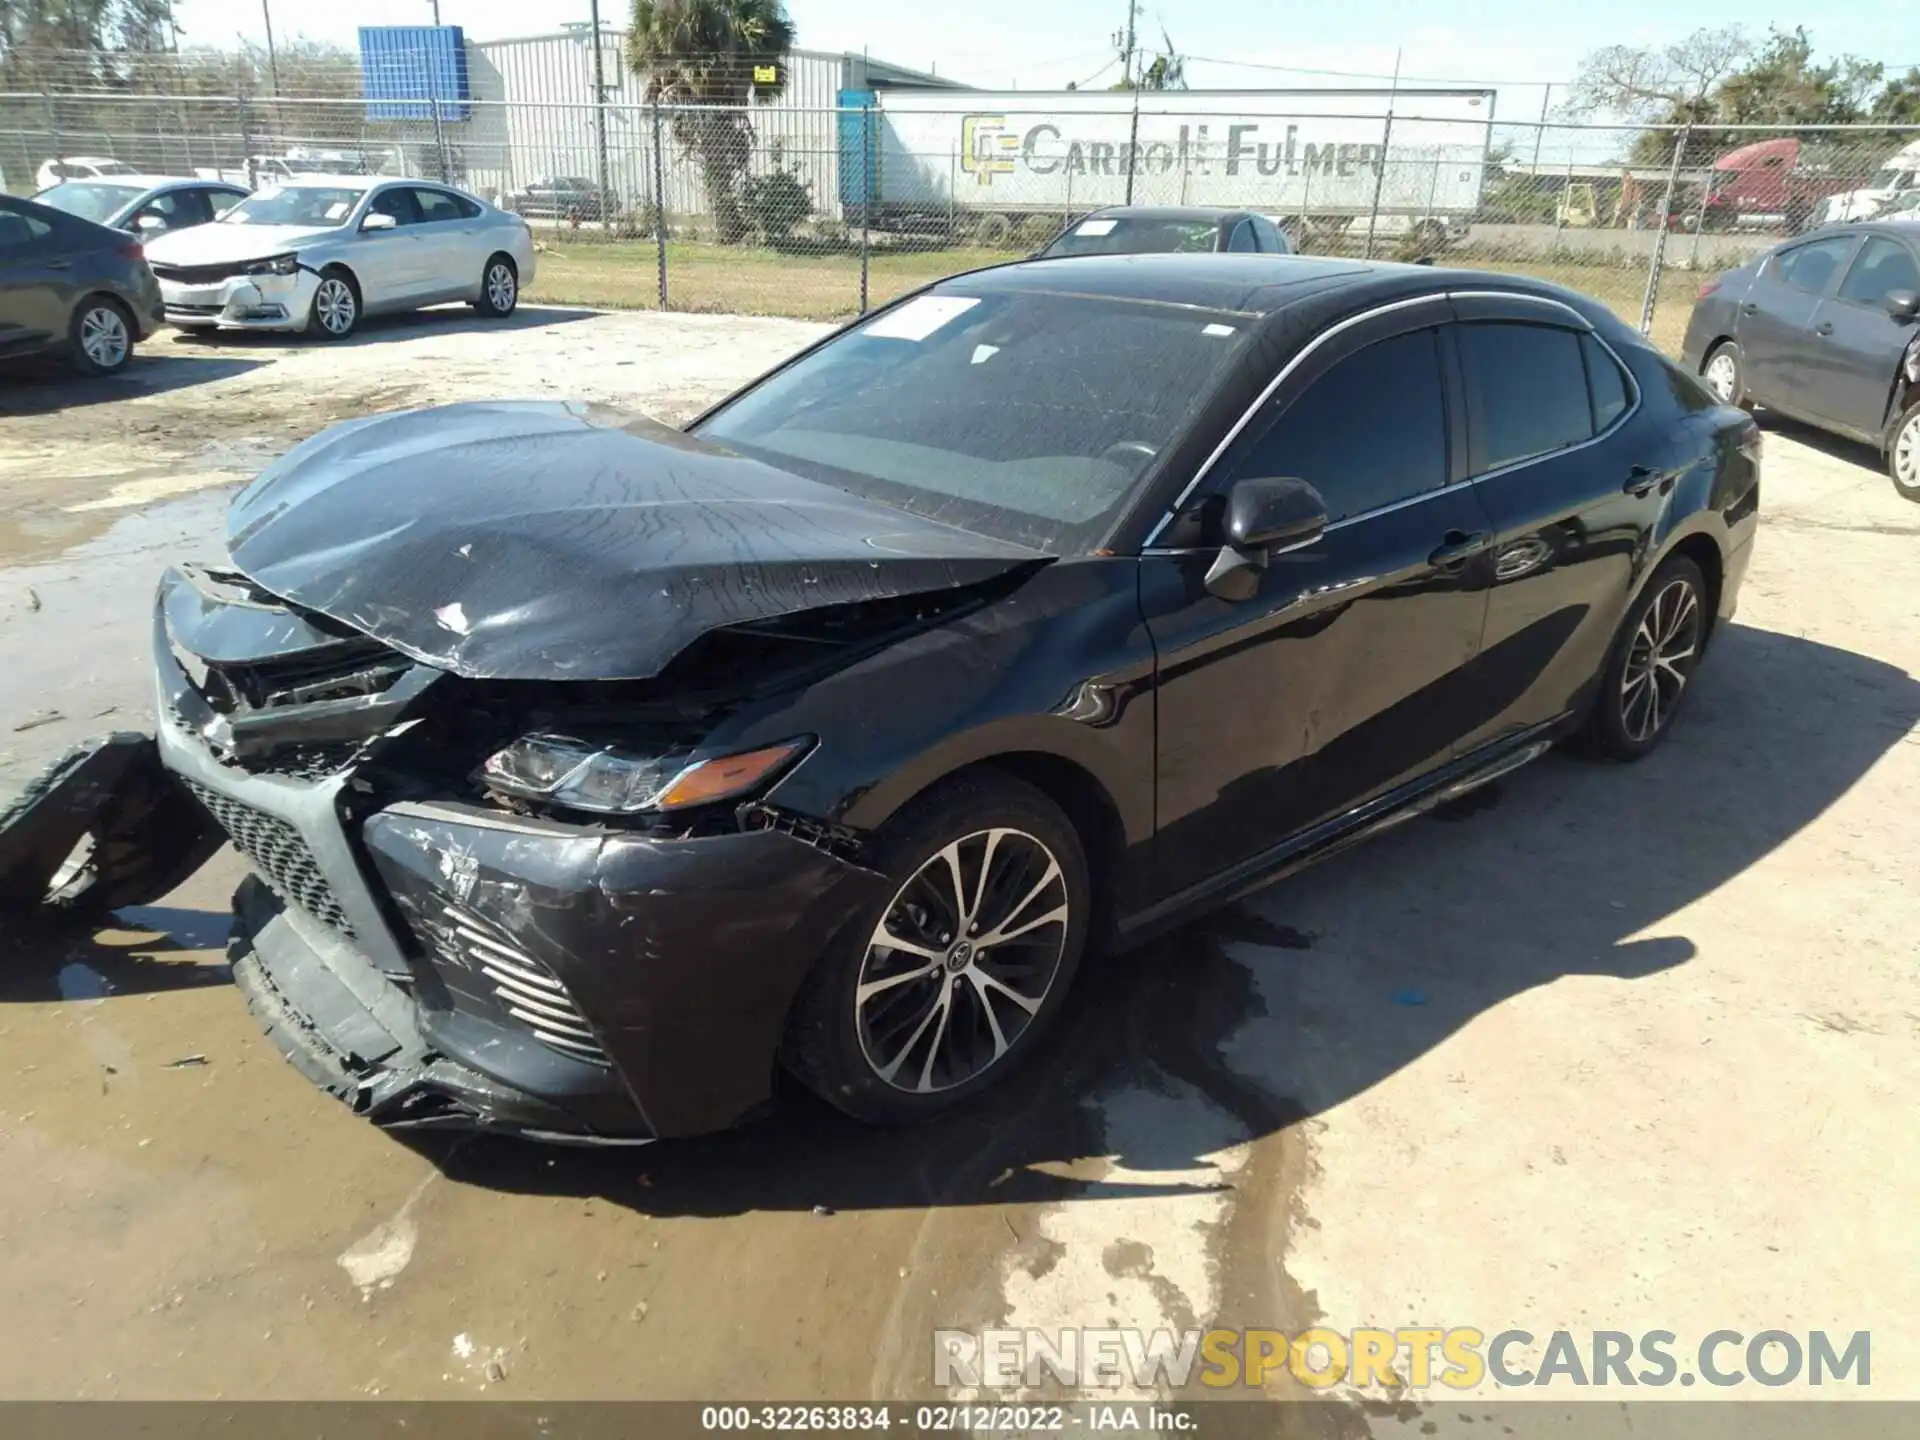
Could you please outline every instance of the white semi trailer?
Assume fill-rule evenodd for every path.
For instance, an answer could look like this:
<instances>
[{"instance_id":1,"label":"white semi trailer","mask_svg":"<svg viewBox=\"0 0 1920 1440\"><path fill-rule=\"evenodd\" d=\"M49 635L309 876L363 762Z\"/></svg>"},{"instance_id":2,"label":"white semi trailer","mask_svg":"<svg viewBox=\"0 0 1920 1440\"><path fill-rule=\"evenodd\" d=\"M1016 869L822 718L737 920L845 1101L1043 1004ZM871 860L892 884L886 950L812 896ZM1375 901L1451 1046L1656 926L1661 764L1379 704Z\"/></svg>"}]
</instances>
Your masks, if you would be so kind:
<instances>
[{"instance_id":1,"label":"white semi trailer","mask_svg":"<svg viewBox=\"0 0 1920 1440\"><path fill-rule=\"evenodd\" d=\"M995 243L1033 216L1056 218L1117 204L1229 206L1269 213L1295 233L1338 230L1441 237L1463 234L1482 197L1495 104L1491 90L1144 91L1137 98L1125 92L846 91L841 94L839 196L844 214L886 228L966 228Z\"/></svg>"}]
</instances>

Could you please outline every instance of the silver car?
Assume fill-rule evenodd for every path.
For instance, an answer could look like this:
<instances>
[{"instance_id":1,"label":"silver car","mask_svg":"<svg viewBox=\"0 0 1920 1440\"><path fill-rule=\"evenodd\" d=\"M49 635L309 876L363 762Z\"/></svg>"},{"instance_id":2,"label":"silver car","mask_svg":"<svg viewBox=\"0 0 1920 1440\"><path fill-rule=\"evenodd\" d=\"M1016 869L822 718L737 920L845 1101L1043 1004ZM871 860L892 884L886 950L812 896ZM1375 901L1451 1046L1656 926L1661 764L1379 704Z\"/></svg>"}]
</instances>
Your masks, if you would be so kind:
<instances>
[{"instance_id":1,"label":"silver car","mask_svg":"<svg viewBox=\"0 0 1920 1440\"><path fill-rule=\"evenodd\" d=\"M246 187L229 182L190 178L130 174L67 180L33 195L34 201L107 227L135 233L146 239L211 222L248 195Z\"/></svg>"},{"instance_id":2,"label":"silver car","mask_svg":"<svg viewBox=\"0 0 1920 1440\"><path fill-rule=\"evenodd\" d=\"M363 316L396 312L464 300L485 316L505 316L515 309L520 287L534 276L532 235L522 220L451 187L423 181L361 176L301 176L249 196L213 224L159 238L147 246L147 257L160 283L168 321L183 328L306 331L325 340L352 335Z\"/></svg>"}]
</instances>

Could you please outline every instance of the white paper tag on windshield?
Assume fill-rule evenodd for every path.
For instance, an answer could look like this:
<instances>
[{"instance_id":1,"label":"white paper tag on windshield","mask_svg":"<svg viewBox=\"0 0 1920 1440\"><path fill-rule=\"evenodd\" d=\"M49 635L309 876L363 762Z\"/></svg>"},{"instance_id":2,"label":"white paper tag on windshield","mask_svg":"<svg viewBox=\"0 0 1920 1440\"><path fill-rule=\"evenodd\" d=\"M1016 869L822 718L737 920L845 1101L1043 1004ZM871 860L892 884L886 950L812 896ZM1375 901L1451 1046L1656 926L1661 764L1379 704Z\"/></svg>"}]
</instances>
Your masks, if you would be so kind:
<instances>
[{"instance_id":1,"label":"white paper tag on windshield","mask_svg":"<svg viewBox=\"0 0 1920 1440\"><path fill-rule=\"evenodd\" d=\"M1202 335L1210 337L1224 337L1234 335L1235 327L1218 323L1210 323L1203 327Z\"/></svg>"},{"instance_id":2,"label":"white paper tag on windshield","mask_svg":"<svg viewBox=\"0 0 1920 1440\"><path fill-rule=\"evenodd\" d=\"M1082 222L1077 228L1075 234L1080 236L1097 237L1108 235L1114 230L1117 222L1112 219L1093 219Z\"/></svg>"},{"instance_id":3,"label":"white paper tag on windshield","mask_svg":"<svg viewBox=\"0 0 1920 1440\"><path fill-rule=\"evenodd\" d=\"M325 218L330 220L343 218L349 211L351 205L347 202L336 202L329 205L325 213Z\"/></svg>"},{"instance_id":4,"label":"white paper tag on windshield","mask_svg":"<svg viewBox=\"0 0 1920 1440\"><path fill-rule=\"evenodd\" d=\"M977 298L939 296L922 296L905 303L864 327L861 333L876 338L896 338L914 341L923 340L940 328L979 303Z\"/></svg>"}]
</instances>

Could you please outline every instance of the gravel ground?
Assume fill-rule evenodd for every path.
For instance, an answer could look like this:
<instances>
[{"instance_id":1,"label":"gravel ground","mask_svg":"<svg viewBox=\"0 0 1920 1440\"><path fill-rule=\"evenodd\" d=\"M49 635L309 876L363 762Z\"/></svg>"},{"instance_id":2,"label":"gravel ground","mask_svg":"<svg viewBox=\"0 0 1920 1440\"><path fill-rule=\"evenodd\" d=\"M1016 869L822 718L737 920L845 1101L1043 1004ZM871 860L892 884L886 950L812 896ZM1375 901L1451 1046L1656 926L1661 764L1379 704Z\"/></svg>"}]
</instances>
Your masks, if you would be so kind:
<instances>
[{"instance_id":1,"label":"gravel ground","mask_svg":"<svg viewBox=\"0 0 1920 1440\"><path fill-rule=\"evenodd\" d=\"M1671 744L1635 768L1545 759L1456 811L1399 829L1138 955L1089 967L1059 1046L1010 1096L910 1133L865 1132L801 1098L735 1135L609 1157L494 1144L407 1148L315 1093L259 1038L218 962L235 861L223 856L170 900L94 937L0 948L0 1290L0 1397L890 1397L931 1394L931 1330L982 1325L1458 1326L1676 1331L1680 1353L1712 1329L1873 1332L1873 1397L1920 1398L1920 1245L1899 1204L1920 1187L1909 1100L1920 1085L1920 1004L1912 997L1920 902L1909 872L1920 839L1919 508L1901 502L1865 453L1795 429L1769 433L1761 534L1738 621L1721 636ZM79 735L143 722L147 595L166 557L215 553L224 485L326 420L372 408L485 395L571 395L682 416L820 330L791 321L525 311L510 328L437 315L380 327L342 348L159 342L125 382L12 384L0 397L9 444L0 476L0 788ZM1452 1395L1352 1417L1346 1435L1453 1421Z\"/></svg>"}]
</instances>

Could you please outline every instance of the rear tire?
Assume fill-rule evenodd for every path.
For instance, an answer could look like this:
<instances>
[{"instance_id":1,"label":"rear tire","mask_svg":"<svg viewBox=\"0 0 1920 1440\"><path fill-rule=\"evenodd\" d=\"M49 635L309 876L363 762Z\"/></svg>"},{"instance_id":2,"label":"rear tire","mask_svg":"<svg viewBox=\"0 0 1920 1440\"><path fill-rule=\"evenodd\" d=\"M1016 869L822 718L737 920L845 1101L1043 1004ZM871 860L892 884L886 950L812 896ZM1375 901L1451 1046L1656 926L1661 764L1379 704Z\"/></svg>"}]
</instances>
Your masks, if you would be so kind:
<instances>
[{"instance_id":1,"label":"rear tire","mask_svg":"<svg viewBox=\"0 0 1920 1440\"><path fill-rule=\"evenodd\" d=\"M472 304L477 314L489 318L503 318L511 314L517 306L518 294L517 268L511 258L500 252L490 257L484 266L479 296Z\"/></svg>"},{"instance_id":2,"label":"rear tire","mask_svg":"<svg viewBox=\"0 0 1920 1440\"><path fill-rule=\"evenodd\" d=\"M1704 578L1697 564L1683 556L1672 556L1657 569L1624 619L1601 671L1593 707L1580 738L1583 750L1622 761L1635 761L1650 753L1665 737L1690 687L1711 625Z\"/></svg>"},{"instance_id":3,"label":"rear tire","mask_svg":"<svg viewBox=\"0 0 1920 1440\"><path fill-rule=\"evenodd\" d=\"M1920 503L1920 400L1916 400L1905 411L1893 428L1891 440L1887 448L1888 471L1897 493L1907 500Z\"/></svg>"},{"instance_id":4,"label":"rear tire","mask_svg":"<svg viewBox=\"0 0 1920 1440\"><path fill-rule=\"evenodd\" d=\"M102 376L116 373L125 368L132 356L136 331L131 315L121 303L108 296L95 294L85 297L73 312L69 329L69 349L75 368L84 375Z\"/></svg>"},{"instance_id":5,"label":"rear tire","mask_svg":"<svg viewBox=\"0 0 1920 1440\"><path fill-rule=\"evenodd\" d=\"M1061 810L1043 792L1013 777L984 769L949 780L912 804L878 834L870 863L890 878L882 897L858 914L815 965L792 1012L782 1059L799 1079L837 1109L868 1123L895 1124L927 1119L955 1108L1013 1072L1037 1050L1065 1000L1089 933L1091 889L1081 840Z\"/></svg>"},{"instance_id":6,"label":"rear tire","mask_svg":"<svg viewBox=\"0 0 1920 1440\"><path fill-rule=\"evenodd\" d=\"M1710 351L1702 365L1701 377L1709 391L1725 404L1748 409L1747 394L1744 375L1744 357L1737 344L1730 340L1719 344Z\"/></svg>"}]
</instances>

